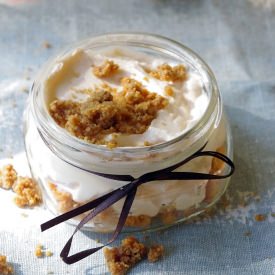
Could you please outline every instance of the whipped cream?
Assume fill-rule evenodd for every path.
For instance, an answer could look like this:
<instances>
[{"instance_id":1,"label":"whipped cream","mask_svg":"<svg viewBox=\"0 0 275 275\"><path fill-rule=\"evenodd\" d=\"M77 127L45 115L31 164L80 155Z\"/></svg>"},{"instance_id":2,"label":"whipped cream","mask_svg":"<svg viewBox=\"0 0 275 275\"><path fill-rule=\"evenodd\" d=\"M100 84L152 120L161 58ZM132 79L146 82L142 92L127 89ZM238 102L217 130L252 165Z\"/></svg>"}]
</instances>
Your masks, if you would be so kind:
<instances>
[{"instance_id":1,"label":"whipped cream","mask_svg":"<svg viewBox=\"0 0 275 275\"><path fill-rule=\"evenodd\" d=\"M97 53L91 52L78 49L71 54L57 62L45 84L45 99L48 104L55 99L63 100L84 101L89 96L78 91L89 89L93 89L105 83L112 87L116 88L119 93L122 89L120 82L121 78L126 77L132 78L140 82L148 91L156 93L164 97L168 100L168 105L159 111L157 116L152 122L148 129L142 134L119 134L116 139L119 147L128 147L143 146L145 141L151 144L156 144L168 141L184 133L194 126L203 115L208 105L209 101L208 96L204 90L201 78L197 73L185 64L187 71L187 79L182 81L170 82L156 79L148 73L148 69L152 70L165 63L174 66L179 64L169 60L152 57L148 55L126 51L127 50L115 49L107 52ZM119 72L112 76L103 78L99 78L92 73L92 67L103 64L107 59L112 61L120 67ZM166 95L165 88L168 85L173 88L173 96Z\"/></svg>"}]
</instances>

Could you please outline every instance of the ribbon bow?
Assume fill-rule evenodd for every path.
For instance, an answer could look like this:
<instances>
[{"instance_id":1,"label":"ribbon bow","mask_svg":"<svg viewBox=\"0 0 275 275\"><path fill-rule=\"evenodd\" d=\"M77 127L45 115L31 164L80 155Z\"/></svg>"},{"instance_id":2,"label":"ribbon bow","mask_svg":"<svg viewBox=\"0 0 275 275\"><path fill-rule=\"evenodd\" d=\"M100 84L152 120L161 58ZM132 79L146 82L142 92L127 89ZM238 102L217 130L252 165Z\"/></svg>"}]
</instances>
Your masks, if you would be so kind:
<instances>
[{"instance_id":1,"label":"ribbon bow","mask_svg":"<svg viewBox=\"0 0 275 275\"><path fill-rule=\"evenodd\" d=\"M192 155L176 164L169 167L152 172L147 173L137 178L132 177L131 175L118 175L101 173L90 171L93 174L109 179L121 181L128 181L129 183L92 201L54 218L42 224L41 229L42 232L61 223L81 214L87 211L91 210L80 222L75 229L72 235L67 242L59 255L65 263L72 264L81 260L87 257L113 242L118 236L122 230L125 223L135 197L137 189L139 186L147 182L159 180L208 180L223 179L229 177L234 173L235 167L233 162L226 156L218 152L210 151L202 151L205 146ZM121 212L115 231L109 241L104 245L82 251L70 256L69 255L70 250L74 235L87 223L97 215L124 197L126 197ZM217 175L192 172L172 172L177 168L189 162L194 159L205 156L212 157L219 159L229 166L230 168L229 172L224 175Z\"/></svg>"}]
</instances>

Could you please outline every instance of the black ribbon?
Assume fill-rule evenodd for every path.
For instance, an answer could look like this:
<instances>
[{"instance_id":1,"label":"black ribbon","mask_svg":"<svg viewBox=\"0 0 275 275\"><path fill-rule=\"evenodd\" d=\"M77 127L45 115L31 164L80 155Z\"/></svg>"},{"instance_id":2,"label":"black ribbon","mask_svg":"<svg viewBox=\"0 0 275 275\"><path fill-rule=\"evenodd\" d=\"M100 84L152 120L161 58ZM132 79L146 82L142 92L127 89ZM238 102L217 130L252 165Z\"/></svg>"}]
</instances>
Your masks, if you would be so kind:
<instances>
[{"instance_id":1,"label":"black ribbon","mask_svg":"<svg viewBox=\"0 0 275 275\"><path fill-rule=\"evenodd\" d=\"M42 224L41 229L42 232L61 223L81 214L87 211L91 210L80 222L75 229L73 233L62 250L60 254L63 261L68 264L72 264L83 259L83 258L87 257L113 242L118 236L123 228L135 197L137 189L141 184L148 182L159 180L212 180L223 179L229 177L234 173L235 167L233 162L226 156L218 152L210 151L202 151L205 146L192 155L176 164L169 167L152 172L147 173L137 178L135 178L130 175L120 175L100 173L91 171L90 172L96 175L113 180L123 181L127 181L131 182L117 189L98 198L79 207L54 218ZM116 228L110 240L104 245L82 251L70 256L69 255L70 250L74 235L87 223L97 215L124 197L126 197L122 209ZM219 175L190 172L172 172L177 168L189 162L194 159L205 156L219 159L229 166L230 169L228 173L224 175Z\"/></svg>"}]
</instances>

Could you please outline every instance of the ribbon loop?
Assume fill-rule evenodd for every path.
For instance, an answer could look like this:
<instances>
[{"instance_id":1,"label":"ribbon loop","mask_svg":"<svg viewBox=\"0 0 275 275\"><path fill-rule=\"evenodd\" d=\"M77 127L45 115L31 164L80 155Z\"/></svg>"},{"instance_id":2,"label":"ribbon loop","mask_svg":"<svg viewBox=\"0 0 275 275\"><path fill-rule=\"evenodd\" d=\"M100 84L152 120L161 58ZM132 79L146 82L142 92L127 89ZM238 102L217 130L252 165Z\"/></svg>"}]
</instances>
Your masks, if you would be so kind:
<instances>
[{"instance_id":1,"label":"ribbon loop","mask_svg":"<svg viewBox=\"0 0 275 275\"><path fill-rule=\"evenodd\" d=\"M85 258L96 252L106 246L110 244L115 240L122 230L134 200L138 186L147 182L161 180L216 180L230 177L234 172L235 168L234 164L230 158L218 152L210 151L202 151L205 146L192 155L176 164L169 167L145 174L137 178L135 178L130 175L123 175L107 174L90 171L90 173L113 180L124 181L130 181L129 183L96 199L81 206L54 218L41 225L41 230L44 231L72 218L91 210L80 222L75 229L72 235L62 250L60 255L63 261L68 264L72 264ZM126 197L119 218L116 228L110 240L104 245L82 251L70 256L69 254L74 235L87 223L93 219L97 215L124 197ZM211 157L216 158L227 164L230 169L228 173L224 175L207 174L194 172L173 172L178 168L187 163L199 157Z\"/></svg>"}]
</instances>

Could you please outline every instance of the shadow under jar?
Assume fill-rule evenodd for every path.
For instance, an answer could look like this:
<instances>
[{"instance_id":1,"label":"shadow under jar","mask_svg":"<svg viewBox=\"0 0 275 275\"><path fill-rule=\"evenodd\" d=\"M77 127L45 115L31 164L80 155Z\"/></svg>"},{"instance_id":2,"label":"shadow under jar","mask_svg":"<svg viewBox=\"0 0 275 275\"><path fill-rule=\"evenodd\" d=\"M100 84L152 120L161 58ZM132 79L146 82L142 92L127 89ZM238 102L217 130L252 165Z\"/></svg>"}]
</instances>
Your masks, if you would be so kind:
<instances>
[{"instance_id":1,"label":"shadow under jar","mask_svg":"<svg viewBox=\"0 0 275 275\"><path fill-rule=\"evenodd\" d=\"M130 175L136 178L144 174L165 168L177 163L198 151L204 146L204 150L221 152L232 159L232 140L230 130L224 113L220 95L214 75L209 68L199 56L183 45L165 38L148 34L125 33L121 34L108 34L85 40L69 48L61 54L48 62L42 69L33 85L25 115L25 144L27 155L33 178L40 184L46 207L55 215L61 214L123 186L128 182L107 179L92 173L94 172L123 175ZM58 126L49 113L45 91L45 82L49 76L61 63L68 56L80 48L85 51L107 51L111 48L122 48L136 53L145 54L151 58L167 60L180 64L184 64L199 76L202 85L202 89L209 99L207 106L202 116L190 128L171 139L161 143L147 146L123 147L109 148L105 146L88 143L71 135L68 131ZM162 180L149 182L139 186L123 231L150 230L169 226L183 221L202 212L208 207L212 205L221 197L228 185L229 178L216 180ZM96 217L86 224L84 229L100 232L108 232L115 229L123 204L124 198L96 216ZM228 167L221 161L208 156L195 159L174 170L205 173L220 175L228 172ZM85 216L82 214L71 220L70 223L76 224Z\"/></svg>"}]
</instances>

